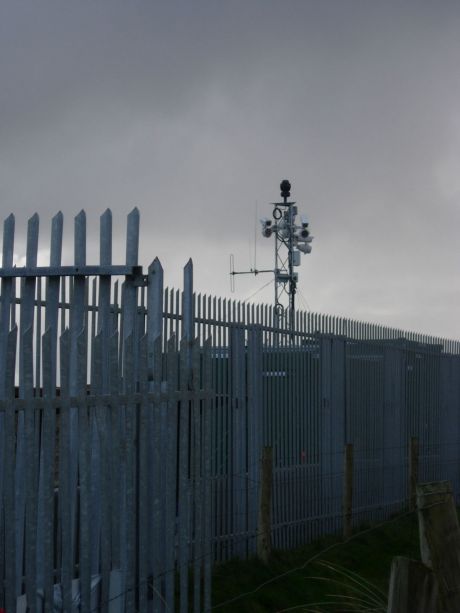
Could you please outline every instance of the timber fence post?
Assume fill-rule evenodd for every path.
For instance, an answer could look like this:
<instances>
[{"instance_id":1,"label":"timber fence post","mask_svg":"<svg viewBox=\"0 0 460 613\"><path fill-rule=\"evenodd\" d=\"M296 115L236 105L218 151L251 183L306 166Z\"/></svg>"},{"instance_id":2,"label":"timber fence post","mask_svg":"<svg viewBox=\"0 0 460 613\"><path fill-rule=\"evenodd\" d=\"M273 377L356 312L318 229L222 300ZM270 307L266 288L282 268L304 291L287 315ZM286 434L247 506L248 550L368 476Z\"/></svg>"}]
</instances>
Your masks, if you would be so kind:
<instances>
[{"instance_id":1,"label":"timber fence post","mask_svg":"<svg viewBox=\"0 0 460 613\"><path fill-rule=\"evenodd\" d=\"M257 540L257 555L264 563L268 563L271 552L272 545L271 532L271 510L272 496L273 474L273 452L271 446L265 446L262 451L261 466L261 484L260 491L259 514Z\"/></svg>"},{"instance_id":2,"label":"timber fence post","mask_svg":"<svg viewBox=\"0 0 460 613\"><path fill-rule=\"evenodd\" d=\"M349 443L345 445L344 452L344 471L343 494L343 538L348 539L352 533L352 509L353 487L353 444Z\"/></svg>"},{"instance_id":3,"label":"timber fence post","mask_svg":"<svg viewBox=\"0 0 460 613\"><path fill-rule=\"evenodd\" d=\"M432 570L421 562L403 557L398 556L393 559L390 578L387 613L438 613L439 609L439 585L436 577Z\"/></svg>"},{"instance_id":4,"label":"timber fence post","mask_svg":"<svg viewBox=\"0 0 460 613\"><path fill-rule=\"evenodd\" d=\"M453 497L451 484L446 481L441 482L425 483L417 486L417 502L419 525L421 558L423 563L432 569L438 580L440 590L441 610L445 613L458 613L460 609L460 531L456 509Z\"/></svg>"},{"instance_id":5,"label":"timber fence post","mask_svg":"<svg viewBox=\"0 0 460 613\"><path fill-rule=\"evenodd\" d=\"M417 437L411 437L409 443L409 493L409 510L416 510L416 502L417 496L416 489L418 480L419 464L419 442Z\"/></svg>"}]
</instances>

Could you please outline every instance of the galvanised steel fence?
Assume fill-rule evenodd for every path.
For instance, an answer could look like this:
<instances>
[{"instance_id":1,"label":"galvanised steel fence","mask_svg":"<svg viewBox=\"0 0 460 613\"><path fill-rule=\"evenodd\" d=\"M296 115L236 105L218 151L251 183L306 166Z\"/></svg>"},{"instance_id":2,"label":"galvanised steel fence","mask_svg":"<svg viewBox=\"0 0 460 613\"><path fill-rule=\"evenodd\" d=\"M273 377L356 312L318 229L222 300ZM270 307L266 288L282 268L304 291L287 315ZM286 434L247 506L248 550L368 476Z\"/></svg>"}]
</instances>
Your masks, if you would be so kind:
<instances>
[{"instance_id":1,"label":"galvanised steel fence","mask_svg":"<svg viewBox=\"0 0 460 613\"><path fill-rule=\"evenodd\" d=\"M38 215L28 221L26 267L13 268L14 240L14 219L11 215L4 224L0 324L0 605L8 611L130 611L173 610L177 604L181 611L210 609L211 565L211 532L207 514L211 504L210 450L211 380L211 341L197 342L193 337L192 262L185 267L182 318L176 333L163 338L163 304L162 269L155 259L145 273L138 265L139 212L135 209L128 217L125 265L112 264L112 218L109 210L101 217L99 265L86 265L86 219L83 211L75 219L75 257L73 267L61 265L63 222L61 213L52 218L50 266L37 266L38 238Z\"/></svg>"},{"instance_id":2,"label":"galvanised steel fence","mask_svg":"<svg viewBox=\"0 0 460 613\"><path fill-rule=\"evenodd\" d=\"M274 496L272 514L274 546L280 548L292 548L325 534L341 531L344 478L344 444L354 445L353 518L355 525L388 517L406 507L408 495L408 455L410 438L418 437L420 447L419 476L422 481L450 479L458 500L460 492L460 342L314 313L297 313L294 330L281 329L277 324L278 318L272 307L241 303L198 295L195 299L195 325L198 338L212 337L213 341L212 375L215 403L211 418L213 431L212 446L214 560L255 554L259 484L258 465L263 445L272 445L274 461ZM171 290L165 299L166 320L179 322L178 299Z\"/></svg>"},{"instance_id":3,"label":"galvanised steel fence","mask_svg":"<svg viewBox=\"0 0 460 613\"><path fill-rule=\"evenodd\" d=\"M259 503L259 462L264 445L273 446L274 476L272 520L275 547L293 548L342 527L343 444L354 444L354 524L382 519L405 508L408 495L407 462L409 437L420 439L420 480L451 479L457 498L460 492L460 343L329 316L298 312L292 330L283 328L271 307L237 302L193 293L193 263L185 265L183 290L164 289L162 266L156 258L145 272L138 264L139 215L136 209L128 216L125 264L112 264L112 217L109 210L101 216L99 265L86 263L86 219L83 211L75 219L75 257L73 266L61 265L63 222L61 213L52 220L49 266L38 266L38 216L29 219L25 267L13 267L14 219L11 215L4 224L0 313L0 604L8 611L24 611L211 611L211 565L235 557L249 557L256 552Z\"/></svg>"}]
</instances>

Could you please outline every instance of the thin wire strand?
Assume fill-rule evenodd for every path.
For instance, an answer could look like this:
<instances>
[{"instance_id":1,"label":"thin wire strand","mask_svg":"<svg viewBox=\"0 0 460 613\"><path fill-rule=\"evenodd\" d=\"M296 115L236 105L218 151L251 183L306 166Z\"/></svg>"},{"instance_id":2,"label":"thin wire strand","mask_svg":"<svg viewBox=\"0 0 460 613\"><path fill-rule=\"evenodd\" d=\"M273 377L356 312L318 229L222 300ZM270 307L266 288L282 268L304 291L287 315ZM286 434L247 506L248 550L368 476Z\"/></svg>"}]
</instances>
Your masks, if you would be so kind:
<instances>
[{"instance_id":1,"label":"thin wire strand","mask_svg":"<svg viewBox=\"0 0 460 613\"><path fill-rule=\"evenodd\" d=\"M231 598L216 604L209 609L203 612L208 613L238 601L246 597L256 593L268 585L298 571L303 570L310 564L336 548L341 547L354 540L366 534L376 531L389 524L395 523L411 515L416 515L418 510L411 510L400 514L393 518L387 519L353 534L348 538L330 545L324 548L319 552L309 558L302 564L284 571L257 585L254 589L243 592ZM157 580L171 573L179 571L182 565L178 564L173 567L155 576L154 578L150 577L131 586L122 592L99 604L90 611L95 612L102 607L124 596L131 591L144 586L153 580ZM249 537L246 535L233 539L233 543L240 540L251 540L262 534L262 531L258 531ZM201 556L187 561L187 565L201 560L212 555L213 550L211 549ZM437 502L423 508L429 508L443 504L445 502ZM328 519L341 516L341 515L332 515L320 519ZM432 493L433 496L438 493Z\"/></svg>"},{"instance_id":2,"label":"thin wire strand","mask_svg":"<svg viewBox=\"0 0 460 613\"><path fill-rule=\"evenodd\" d=\"M215 610L238 601L246 597L256 593L268 585L298 571L303 570L310 564L335 548L342 546L363 535L374 531L390 523L393 523L411 515L417 512L411 510L399 515L395 518L383 521L374 526L370 527L352 535L343 541L331 544L316 554L307 559L304 563L281 573L261 583L253 589L226 600L212 607L212 610Z\"/></svg>"},{"instance_id":3,"label":"thin wire strand","mask_svg":"<svg viewBox=\"0 0 460 613\"><path fill-rule=\"evenodd\" d=\"M255 296L261 291L269 285L275 281L272 279L269 280L269 281L259 288L254 292L243 300L246 302L250 300Z\"/></svg>"}]
</instances>

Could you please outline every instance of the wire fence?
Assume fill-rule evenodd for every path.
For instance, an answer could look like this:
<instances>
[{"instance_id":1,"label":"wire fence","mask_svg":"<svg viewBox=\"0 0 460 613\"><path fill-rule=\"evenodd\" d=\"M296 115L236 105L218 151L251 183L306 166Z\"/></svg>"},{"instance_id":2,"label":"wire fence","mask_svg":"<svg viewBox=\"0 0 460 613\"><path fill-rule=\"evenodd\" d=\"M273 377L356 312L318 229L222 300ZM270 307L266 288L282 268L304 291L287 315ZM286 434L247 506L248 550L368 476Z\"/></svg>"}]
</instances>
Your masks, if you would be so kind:
<instances>
[{"instance_id":1,"label":"wire fence","mask_svg":"<svg viewBox=\"0 0 460 613\"><path fill-rule=\"evenodd\" d=\"M332 551L344 547L354 540L358 540L363 536L380 530L388 527L389 524L395 524L411 516L417 517L417 510L406 511L377 523L371 526L356 530L352 535L347 538L338 540L333 543L326 546L300 564L281 572L258 584L250 590L242 592L223 601L213 604L210 609L204 611L204 613L220 609L226 606L234 604L256 594L271 584L282 580L291 574L304 570L311 564L320 560ZM124 597L128 591L133 591L139 588L139 583L135 586L132 586L123 592L113 597L106 603L100 603L94 608L90 611L95 612L104 605ZM174 573L178 570L175 566L163 572L161 576ZM436 502L430 505L426 505L426 509L440 505L445 503ZM330 516L326 519L333 519L342 518L342 514L335 516ZM279 610L278 613L282 613L295 609L291 608ZM251 538L255 539L262 533L256 532ZM210 552L206 552L202 557L206 557ZM304 607L306 605L300 605L294 608ZM315 521L314 518L309 518L309 521ZM403 504L407 501L399 501ZM386 594L381 594L386 598Z\"/></svg>"}]
</instances>

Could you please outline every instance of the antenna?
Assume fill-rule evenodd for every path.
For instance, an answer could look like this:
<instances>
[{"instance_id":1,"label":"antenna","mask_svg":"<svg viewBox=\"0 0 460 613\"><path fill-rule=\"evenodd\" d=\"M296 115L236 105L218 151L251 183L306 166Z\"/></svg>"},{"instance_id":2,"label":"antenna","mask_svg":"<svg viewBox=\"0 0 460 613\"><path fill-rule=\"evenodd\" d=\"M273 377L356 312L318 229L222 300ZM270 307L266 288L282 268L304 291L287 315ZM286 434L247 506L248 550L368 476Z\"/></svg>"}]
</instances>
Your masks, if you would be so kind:
<instances>
[{"instance_id":1,"label":"antenna","mask_svg":"<svg viewBox=\"0 0 460 613\"><path fill-rule=\"evenodd\" d=\"M263 273L274 273L273 269L263 270L258 269L254 268L251 268L247 271L234 271L234 255L230 253L230 285L232 293L235 289L235 285L234 276L237 275L243 275L250 274L257 275Z\"/></svg>"},{"instance_id":2,"label":"antenna","mask_svg":"<svg viewBox=\"0 0 460 613\"><path fill-rule=\"evenodd\" d=\"M234 255L230 253L230 289L231 293L234 293L235 289L234 269Z\"/></svg>"},{"instance_id":3,"label":"antenna","mask_svg":"<svg viewBox=\"0 0 460 613\"><path fill-rule=\"evenodd\" d=\"M258 202L256 199L255 203L255 207L254 226L254 267L256 270L257 266L257 226L258 206Z\"/></svg>"}]
</instances>

